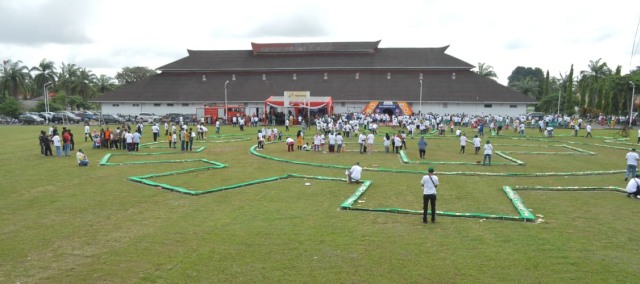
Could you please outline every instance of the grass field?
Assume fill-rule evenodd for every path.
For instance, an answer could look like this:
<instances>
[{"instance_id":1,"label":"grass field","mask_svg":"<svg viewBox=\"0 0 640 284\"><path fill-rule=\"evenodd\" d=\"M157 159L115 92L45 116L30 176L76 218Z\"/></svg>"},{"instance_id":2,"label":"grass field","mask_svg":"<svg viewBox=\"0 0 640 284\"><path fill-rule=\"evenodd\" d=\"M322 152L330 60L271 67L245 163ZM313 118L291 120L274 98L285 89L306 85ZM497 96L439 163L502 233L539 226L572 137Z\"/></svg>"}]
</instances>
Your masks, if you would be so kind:
<instances>
[{"instance_id":1,"label":"grass field","mask_svg":"<svg viewBox=\"0 0 640 284\"><path fill-rule=\"evenodd\" d=\"M226 143L195 143L206 148L198 153L186 153L164 148L164 143L141 149L142 153L177 152L169 154L129 155L120 150L92 149L82 136L82 126L73 126L77 148L84 148L91 161L90 167L79 168L74 158L51 158L40 155L37 137L41 126L2 126L0 134L4 139L0 154L1 170L0 189L0 283L131 283L148 282L171 283L283 283L449 283L460 282L483 283L630 283L638 281L640 257L637 240L640 233L640 201L629 199L622 193L607 191L517 191L526 206L538 215L538 223L474 218L438 217L438 223L422 224L420 215L341 210L340 205L358 187L341 181L292 178L192 197L130 181L126 178L205 166L204 162L153 163L98 166L98 162L108 153L117 153L108 162L117 163L174 160L205 159L225 164L224 168L151 178L155 181L199 191L292 173L343 178L344 169L280 162L250 154L257 128L246 128L249 140L226 138ZM502 186L567 186L625 187L624 173L603 173L625 169L624 155L635 141L603 139L616 131L595 129L594 138L570 137L568 130L557 130L559 137L544 138L536 131L527 129L528 139L513 139L511 131L502 137L488 137L497 151L503 151L526 165L505 164L486 167L473 164L482 159L469 144L465 155L459 154L456 137L428 137L427 161L465 162L469 164L435 164L403 163L398 155L378 152L365 156L353 151L337 154L296 151L288 154L285 143L267 144L262 155L300 162L350 166L358 160L365 169L362 178L374 182L354 207L422 209L420 179L429 166L434 166L442 184L438 188L438 211L517 215L517 211L502 190ZM418 162L417 139L408 139L407 159ZM222 134L240 134L237 128L222 127ZM376 137L375 151L383 150L381 136ZM150 127L146 127L143 142L151 142ZM567 173L562 175L533 177L534 173ZM378 169L403 169L414 173L400 173ZM518 173L523 175L490 176L486 174ZM493 162L509 162L494 154ZM559 145L567 145L592 154L587 154ZM348 143L347 150L357 149L357 144ZM464 129L468 137L473 138L472 129Z\"/></svg>"}]
</instances>

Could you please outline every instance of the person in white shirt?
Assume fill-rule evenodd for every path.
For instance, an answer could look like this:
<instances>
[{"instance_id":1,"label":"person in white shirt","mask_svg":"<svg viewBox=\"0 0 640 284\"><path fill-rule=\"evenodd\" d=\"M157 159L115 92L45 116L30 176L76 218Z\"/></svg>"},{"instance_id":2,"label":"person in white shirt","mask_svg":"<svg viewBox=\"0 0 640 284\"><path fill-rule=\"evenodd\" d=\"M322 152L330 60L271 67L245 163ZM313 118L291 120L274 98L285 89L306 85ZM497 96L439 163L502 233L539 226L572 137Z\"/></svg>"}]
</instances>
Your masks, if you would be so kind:
<instances>
[{"instance_id":1,"label":"person in white shirt","mask_svg":"<svg viewBox=\"0 0 640 284\"><path fill-rule=\"evenodd\" d=\"M399 154L399 151L402 146L402 140L399 135L395 135L393 139L394 141L395 153L398 154Z\"/></svg>"},{"instance_id":2,"label":"person in white shirt","mask_svg":"<svg viewBox=\"0 0 640 284\"><path fill-rule=\"evenodd\" d=\"M359 153L362 154L366 152L366 148L365 150L366 144L366 135L365 137L364 133L360 133L358 137L358 142L360 149Z\"/></svg>"},{"instance_id":3,"label":"person in white shirt","mask_svg":"<svg viewBox=\"0 0 640 284\"><path fill-rule=\"evenodd\" d=\"M493 149L492 145L490 144L490 140L487 140L485 145L484 148L484 152L483 165L484 167L488 158L488 164L490 167L491 163L491 160Z\"/></svg>"},{"instance_id":4,"label":"person in white shirt","mask_svg":"<svg viewBox=\"0 0 640 284\"><path fill-rule=\"evenodd\" d=\"M60 136L56 134L52 137L52 141L56 150L57 157L61 157L62 155L61 140Z\"/></svg>"},{"instance_id":5,"label":"person in white shirt","mask_svg":"<svg viewBox=\"0 0 640 284\"><path fill-rule=\"evenodd\" d=\"M336 140L336 135L332 132L331 131L328 135L329 149L329 153L333 153L335 152Z\"/></svg>"},{"instance_id":6,"label":"person in white shirt","mask_svg":"<svg viewBox=\"0 0 640 284\"><path fill-rule=\"evenodd\" d=\"M359 162L356 162L354 166L349 170L348 169L346 173L347 175L348 183L359 183L360 179L361 179L362 169L359 164Z\"/></svg>"},{"instance_id":7,"label":"person in white shirt","mask_svg":"<svg viewBox=\"0 0 640 284\"><path fill-rule=\"evenodd\" d=\"M636 177L631 179L628 183L626 187L627 195L628 197L639 198L640 198L640 174L636 174L635 176Z\"/></svg>"},{"instance_id":8,"label":"person in white shirt","mask_svg":"<svg viewBox=\"0 0 640 284\"><path fill-rule=\"evenodd\" d=\"M165 122L164 124L165 136L168 136L169 134L169 127L168 122Z\"/></svg>"},{"instance_id":9,"label":"person in white shirt","mask_svg":"<svg viewBox=\"0 0 640 284\"><path fill-rule=\"evenodd\" d=\"M79 149L76 154L77 161L79 166L87 166L89 165L89 161L88 158L81 148Z\"/></svg>"},{"instance_id":10,"label":"person in white shirt","mask_svg":"<svg viewBox=\"0 0 640 284\"><path fill-rule=\"evenodd\" d=\"M636 174L637 165L640 158L635 148L632 148L631 151L626 154L625 158L627 162L627 167L625 177L625 181L627 181L629 177L633 178Z\"/></svg>"},{"instance_id":11,"label":"person in white shirt","mask_svg":"<svg viewBox=\"0 0 640 284\"><path fill-rule=\"evenodd\" d=\"M339 153L342 151L343 145L343 138L340 133L341 132L338 132L335 137L337 148L336 147L336 152Z\"/></svg>"},{"instance_id":12,"label":"person in white shirt","mask_svg":"<svg viewBox=\"0 0 640 284\"><path fill-rule=\"evenodd\" d=\"M155 124L152 127L153 138L154 142L156 142L159 135L159 133L160 129L157 123L153 123Z\"/></svg>"},{"instance_id":13,"label":"person in white shirt","mask_svg":"<svg viewBox=\"0 0 640 284\"><path fill-rule=\"evenodd\" d=\"M465 153L465 151L467 139L464 133L463 132L460 136L459 141L460 139L460 150L459 152L463 154Z\"/></svg>"},{"instance_id":14,"label":"person in white shirt","mask_svg":"<svg viewBox=\"0 0 640 284\"><path fill-rule=\"evenodd\" d=\"M215 124L216 130L216 134L218 134L219 136L220 132L220 121L218 120L217 119Z\"/></svg>"},{"instance_id":15,"label":"person in white shirt","mask_svg":"<svg viewBox=\"0 0 640 284\"><path fill-rule=\"evenodd\" d=\"M368 154L371 154L373 151L373 146L375 137L373 133L371 131L367 136L366 140L367 144L367 150Z\"/></svg>"},{"instance_id":16,"label":"person in white shirt","mask_svg":"<svg viewBox=\"0 0 640 284\"><path fill-rule=\"evenodd\" d=\"M479 135L475 135L473 141L473 142L475 149L475 154L477 155L479 153L481 145L481 139L477 136Z\"/></svg>"},{"instance_id":17,"label":"person in white shirt","mask_svg":"<svg viewBox=\"0 0 640 284\"><path fill-rule=\"evenodd\" d=\"M587 133L585 137L586 138L591 137L593 138L591 131L592 131L592 127L591 124L588 124L586 127L586 131Z\"/></svg>"},{"instance_id":18,"label":"person in white shirt","mask_svg":"<svg viewBox=\"0 0 640 284\"><path fill-rule=\"evenodd\" d=\"M90 138L93 143L93 137L91 135L90 131L90 127L87 123L84 127L85 138L85 142L87 142L87 138Z\"/></svg>"},{"instance_id":19,"label":"person in white shirt","mask_svg":"<svg viewBox=\"0 0 640 284\"><path fill-rule=\"evenodd\" d=\"M133 134L129 131L127 131L124 135L127 146L127 151L129 152L133 151Z\"/></svg>"},{"instance_id":20,"label":"person in white shirt","mask_svg":"<svg viewBox=\"0 0 640 284\"><path fill-rule=\"evenodd\" d=\"M438 177L434 175L434 168L430 167L428 170L428 175L423 176L421 182L423 189L423 223L427 223L428 207L430 202L431 208L431 222L434 223L436 222L435 216L436 212L436 189L439 184Z\"/></svg>"}]
</instances>

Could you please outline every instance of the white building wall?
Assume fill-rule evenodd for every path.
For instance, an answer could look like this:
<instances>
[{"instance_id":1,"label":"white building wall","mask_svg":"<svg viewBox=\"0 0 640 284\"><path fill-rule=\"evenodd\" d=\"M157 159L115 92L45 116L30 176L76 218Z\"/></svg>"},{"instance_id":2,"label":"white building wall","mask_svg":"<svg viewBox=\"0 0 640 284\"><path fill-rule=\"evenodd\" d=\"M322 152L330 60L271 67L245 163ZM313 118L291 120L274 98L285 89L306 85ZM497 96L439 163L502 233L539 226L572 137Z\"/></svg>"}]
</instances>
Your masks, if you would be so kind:
<instances>
[{"instance_id":1,"label":"white building wall","mask_svg":"<svg viewBox=\"0 0 640 284\"><path fill-rule=\"evenodd\" d=\"M508 115L513 116L527 113L527 104L521 103L471 103L441 102L437 103L429 102L422 102L422 109L423 113L453 114L462 113L477 115ZM179 102L159 103L128 103L101 103L102 113L132 115L137 115L142 112L149 112L160 116L169 113L196 114L196 109L204 107L202 103L183 103ZM334 113L361 112L368 102L334 102ZM264 102L249 102L244 104L246 115L264 114ZM420 109L420 104L416 102L410 104L416 114ZM235 102L232 104L239 104Z\"/></svg>"},{"instance_id":2,"label":"white building wall","mask_svg":"<svg viewBox=\"0 0 640 284\"><path fill-rule=\"evenodd\" d=\"M170 113L195 114L197 108L202 108L204 104L196 103L168 102L169 103L133 103L129 102L123 103L115 103L101 103L101 113L110 114L137 115L142 112L149 112L161 116Z\"/></svg>"}]
</instances>

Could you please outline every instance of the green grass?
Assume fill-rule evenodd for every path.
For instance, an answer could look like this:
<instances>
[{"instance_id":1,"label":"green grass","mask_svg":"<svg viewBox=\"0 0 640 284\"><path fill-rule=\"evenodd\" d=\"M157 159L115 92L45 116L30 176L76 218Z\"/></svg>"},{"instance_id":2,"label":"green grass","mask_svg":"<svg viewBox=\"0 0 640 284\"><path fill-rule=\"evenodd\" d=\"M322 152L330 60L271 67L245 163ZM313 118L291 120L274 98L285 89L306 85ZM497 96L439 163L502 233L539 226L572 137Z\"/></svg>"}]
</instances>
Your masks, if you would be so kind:
<instances>
[{"instance_id":1,"label":"green grass","mask_svg":"<svg viewBox=\"0 0 640 284\"><path fill-rule=\"evenodd\" d=\"M640 275L634 264L640 261L636 246L640 225L637 214L640 203L613 192L568 192L518 191L526 206L544 217L541 224L471 218L439 217L436 224L422 224L419 215L340 210L339 206L357 187L343 182L293 178L199 196L189 196L128 181L127 177L205 166L200 162L138 164L98 166L99 159L113 151L92 149L81 136L82 127L73 126L78 148L84 148L92 163L87 169L78 167L74 158L46 158L39 154L37 126L0 126L0 137L5 138L0 153L2 165L0 184L0 283L121 283L144 282L216 283L233 282L378 283L470 282L475 283L517 282L534 283L546 282L615 283L635 282ZM525 166L436 165L436 172L474 172L478 175L440 175L441 185L438 189L438 211L517 215L516 210L502 191L502 186L626 186L622 174L541 177L485 176L480 173L526 173L624 170L624 155L635 141L605 142L600 138L559 137L543 140L514 140L506 137L488 137L499 151L573 152L566 148L544 146L564 144L598 153L594 155L544 155L512 154L514 158L526 162ZM109 162L170 160L202 158L227 164L226 168L155 178L154 181L200 190L292 173L344 178L344 170L278 162L251 155L249 149L255 142L255 128L247 128L251 139L224 143L195 143L208 148L200 153L186 153L164 148L141 148L141 153L176 151L172 154L148 155L114 155ZM348 166L358 161L366 168L385 168L411 170L418 173L403 173L364 171L364 178L374 182L355 207L421 209L420 175L429 165L403 164L397 155L377 152L371 155L361 155L356 152L333 154L299 151L288 153L283 143L267 144L261 154L298 161ZM459 145L456 137L448 136L442 139L428 138L427 160L476 162L482 159L469 144L465 155L458 154ZM418 161L417 139L408 139L407 158ZM615 131L594 129L595 136L613 136ZM238 128L222 127L222 134L239 134ZM382 150L382 137L376 137L376 150ZM537 132L527 129L528 137L541 138ZM151 142L151 134L147 130L142 142ZM348 144L348 150L355 150L358 144ZM507 162L495 154L493 161ZM600 147L594 143L624 148ZM468 138L474 131L465 128ZM564 129L556 134L569 134Z\"/></svg>"}]
</instances>

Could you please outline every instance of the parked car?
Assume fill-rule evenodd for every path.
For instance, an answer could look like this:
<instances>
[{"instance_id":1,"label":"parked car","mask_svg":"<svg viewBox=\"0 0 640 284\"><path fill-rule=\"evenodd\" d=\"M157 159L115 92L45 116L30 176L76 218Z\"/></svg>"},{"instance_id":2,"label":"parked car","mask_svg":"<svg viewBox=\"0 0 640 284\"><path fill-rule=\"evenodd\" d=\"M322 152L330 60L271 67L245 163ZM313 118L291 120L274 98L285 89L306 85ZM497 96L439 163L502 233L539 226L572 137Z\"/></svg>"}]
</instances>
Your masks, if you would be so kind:
<instances>
[{"instance_id":1,"label":"parked car","mask_svg":"<svg viewBox=\"0 0 640 284\"><path fill-rule=\"evenodd\" d=\"M184 115L179 113L169 113L164 116L163 116L162 120L168 122L178 123L180 121L180 117L183 117L184 120Z\"/></svg>"},{"instance_id":2,"label":"parked car","mask_svg":"<svg viewBox=\"0 0 640 284\"><path fill-rule=\"evenodd\" d=\"M159 118L159 117L153 113L143 112L138 115L137 114L136 120L139 122L154 122L160 119Z\"/></svg>"},{"instance_id":3,"label":"parked car","mask_svg":"<svg viewBox=\"0 0 640 284\"><path fill-rule=\"evenodd\" d=\"M50 121L53 116L54 113L52 112L40 112L38 115L42 118L46 120Z\"/></svg>"},{"instance_id":4,"label":"parked car","mask_svg":"<svg viewBox=\"0 0 640 284\"><path fill-rule=\"evenodd\" d=\"M66 122L71 123L75 123L79 124L82 120L78 117L71 113L66 111L55 112L51 119L52 124L53 123L64 123Z\"/></svg>"},{"instance_id":5,"label":"parked car","mask_svg":"<svg viewBox=\"0 0 640 284\"><path fill-rule=\"evenodd\" d=\"M21 114L18 119L21 123L29 125L36 124L44 124L45 120L36 115L30 114Z\"/></svg>"},{"instance_id":6,"label":"parked car","mask_svg":"<svg viewBox=\"0 0 640 284\"><path fill-rule=\"evenodd\" d=\"M101 117L101 121L102 121L106 124L122 124L125 122L124 119L123 119L116 115L108 114L102 114Z\"/></svg>"},{"instance_id":7,"label":"parked car","mask_svg":"<svg viewBox=\"0 0 640 284\"><path fill-rule=\"evenodd\" d=\"M79 116L83 121L87 122L91 120L97 120L97 117L92 113L88 111L82 111L84 112L80 112L76 115Z\"/></svg>"}]
</instances>

